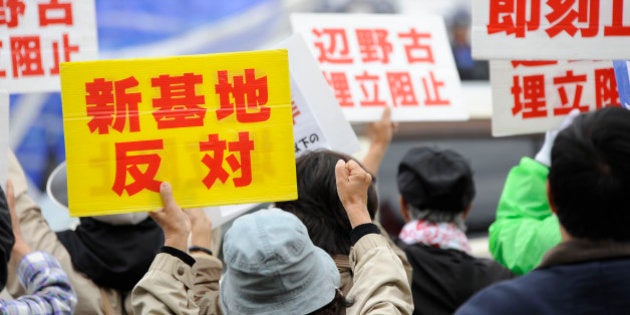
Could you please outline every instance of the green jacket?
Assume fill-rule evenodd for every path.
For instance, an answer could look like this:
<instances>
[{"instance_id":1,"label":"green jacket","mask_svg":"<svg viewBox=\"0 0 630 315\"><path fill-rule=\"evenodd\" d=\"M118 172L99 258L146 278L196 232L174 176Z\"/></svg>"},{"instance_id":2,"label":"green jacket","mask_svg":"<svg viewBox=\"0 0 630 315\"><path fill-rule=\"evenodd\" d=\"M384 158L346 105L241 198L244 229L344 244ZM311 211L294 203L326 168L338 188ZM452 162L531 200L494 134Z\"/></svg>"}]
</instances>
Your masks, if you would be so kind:
<instances>
[{"instance_id":1,"label":"green jacket","mask_svg":"<svg viewBox=\"0 0 630 315\"><path fill-rule=\"evenodd\" d=\"M493 258L519 276L535 268L540 262L544 254L551 248L560 243L561 239L557 217L552 214L547 198L547 177L549 170L546 166L528 157L523 157L519 165L512 168L508 176L498 204L495 222L489 227L489 248Z\"/></svg>"}]
</instances>

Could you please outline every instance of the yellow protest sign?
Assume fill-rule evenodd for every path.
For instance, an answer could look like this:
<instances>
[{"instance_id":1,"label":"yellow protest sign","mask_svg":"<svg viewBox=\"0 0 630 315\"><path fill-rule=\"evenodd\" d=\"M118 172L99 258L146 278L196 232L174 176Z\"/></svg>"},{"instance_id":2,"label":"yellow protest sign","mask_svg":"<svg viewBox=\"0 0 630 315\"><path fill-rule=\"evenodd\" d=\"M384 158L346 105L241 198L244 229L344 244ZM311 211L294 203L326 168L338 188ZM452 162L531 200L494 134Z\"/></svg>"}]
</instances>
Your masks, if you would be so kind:
<instances>
[{"instance_id":1,"label":"yellow protest sign","mask_svg":"<svg viewBox=\"0 0 630 315\"><path fill-rule=\"evenodd\" d=\"M61 63L61 80L67 171L69 209L72 216L84 216L154 210L162 206L159 194L160 183L165 180L172 184L175 198L182 208L227 204L297 199L288 60L286 49L264 51L156 58Z\"/></svg>"}]
</instances>

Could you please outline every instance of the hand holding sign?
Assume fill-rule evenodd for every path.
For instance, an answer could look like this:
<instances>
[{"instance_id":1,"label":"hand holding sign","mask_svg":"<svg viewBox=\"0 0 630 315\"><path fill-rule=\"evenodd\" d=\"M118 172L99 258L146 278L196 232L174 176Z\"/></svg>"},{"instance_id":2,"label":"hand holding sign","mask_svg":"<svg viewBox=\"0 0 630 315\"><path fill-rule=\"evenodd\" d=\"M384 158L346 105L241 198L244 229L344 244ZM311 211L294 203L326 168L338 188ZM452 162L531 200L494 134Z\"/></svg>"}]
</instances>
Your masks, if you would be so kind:
<instances>
[{"instance_id":1,"label":"hand holding sign","mask_svg":"<svg viewBox=\"0 0 630 315\"><path fill-rule=\"evenodd\" d=\"M346 162L339 160L335 166L336 184L339 197L347 213L352 228L364 224L373 222L372 221L367 209L367 191L372 181L372 176L361 167L356 161L352 160Z\"/></svg>"},{"instance_id":2,"label":"hand holding sign","mask_svg":"<svg viewBox=\"0 0 630 315\"><path fill-rule=\"evenodd\" d=\"M166 182L162 182L160 186L160 194L164 208L154 212L150 212L150 216L158 223L164 232L165 240L165 246L169 246L185 252L187 248L188 238L192 228L190 219L177 204L174 199L171 185Z\"/></svg>"}]
</instances>

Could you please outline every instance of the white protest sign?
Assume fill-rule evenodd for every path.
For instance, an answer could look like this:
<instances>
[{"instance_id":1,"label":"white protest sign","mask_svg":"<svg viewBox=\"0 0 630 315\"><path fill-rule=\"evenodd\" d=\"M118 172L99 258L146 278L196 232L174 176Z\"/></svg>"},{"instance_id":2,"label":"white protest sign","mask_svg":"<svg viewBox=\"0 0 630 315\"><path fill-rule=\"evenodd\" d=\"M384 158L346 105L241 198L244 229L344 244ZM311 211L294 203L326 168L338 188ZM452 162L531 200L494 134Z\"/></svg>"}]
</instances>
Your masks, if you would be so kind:
<instances>
[{"instance_id":1,"label":"white protest sign","mask_svg":"<svg viewBox=\"0 0 630 315\"><path fill-rule=\"evenodd\" d=\"M295 34L280 44L277 48L286 48L289 53L289 70L291 78L291 93L292 97L295 149L296 157L307 151L322 148L330 149L351 155L359 151L360 147L358 140L352 128L345 118L336 100L332 90L328 85L316 61L308 48L307 44L299 34Z\"/></svg>"},{"instance_id":2,"label":"white protest sign","mask_svg":"<svg viewBox=\"0 0 630 315\"><path fill-rule=\"evenodd\" d=\"M439 15L407 16L402 15L332 14L291 14L292 29L303 36L312 52L317 59L347 119L351 121L375 121L380 119L384 106L392 106L392 119L396 121L461 120L468 120L468 111L463 102L460 81L452 55L443 19Z\"/></svg>"},{"instance_id":3,"label":"white protest sign","mask_svg":"<svg viewBox=\"0 0 630 315\"><path fill-rule=\"evenodd\" d=\"M6 183L8 171L8 158L9 136L9 96L8 92L4 90L0 90L0 185L4 190L6 187Z\"/></svg>"},{"instance_id":4,"label":"white protest sign","mask_svg":"<svg viewBox=\"0 0 630 315\"><path fill-rule=\"evenodd\" d=\"M557 127L564 118L572 109L577 108L582 112L593 111L600 108L613 105L619 106L619 98L612 61L511 61L495 60L490 62L491 80L493 99L492 134L496 136L502 136L543 132Z\"/></svg>"},{"instance_id":5,"label":"white protest sign","mask_svg":"<svg viewBox=\"0 0 630 315\"><path fill-rule=\"evenodd\" d=\"M94 0L16 0L12 1L0 1L0 85L11 93L60 91L59 68L59 62L95 59L98 57L95 6Z\"/></svg>"},{"instance_id":6,"label":"white protest sign","mask_svg":"<svg viewBox=\"0 0 630 315\"><path fill-rule=\"evenodd\" d=\"M519 0L498 1L494 0L473 0L472 51L473 57L481 59L554 59L586 59L595 60L630 59L630 50L622 47L630 47L630 0L591 0L569 1Z\"/></svg>"}]
</instances>

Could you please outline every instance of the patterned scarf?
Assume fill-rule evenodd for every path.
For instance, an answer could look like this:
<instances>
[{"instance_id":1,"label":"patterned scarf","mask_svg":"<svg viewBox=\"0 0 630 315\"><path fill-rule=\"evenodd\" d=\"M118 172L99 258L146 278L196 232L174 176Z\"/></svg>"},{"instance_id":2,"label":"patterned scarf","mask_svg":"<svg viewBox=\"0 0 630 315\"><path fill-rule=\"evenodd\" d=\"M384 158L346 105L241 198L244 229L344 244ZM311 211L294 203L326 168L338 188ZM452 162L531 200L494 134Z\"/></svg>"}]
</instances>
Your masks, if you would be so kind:
<instances>
[{"instance_id":1,"label":"patterned scarf","mask_svg":"<svg viewBox=\"0 0 630 315\"><path fill-rule=\"evenodd\" d=\"M443 249L452 249L470 253L471 249L466 236L454 223L449 223L445 222L441 223L432 223L428 221L420 220L414 220L407 223L402 229L398 237L405 243L410 245L418 243Z\"/></svg>"}]
</instances>

